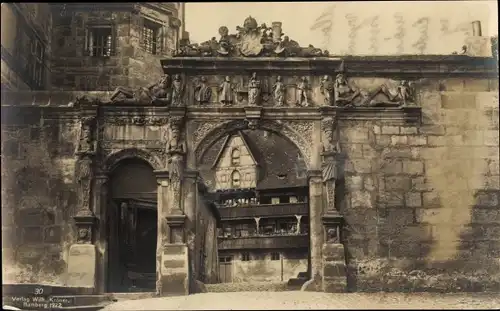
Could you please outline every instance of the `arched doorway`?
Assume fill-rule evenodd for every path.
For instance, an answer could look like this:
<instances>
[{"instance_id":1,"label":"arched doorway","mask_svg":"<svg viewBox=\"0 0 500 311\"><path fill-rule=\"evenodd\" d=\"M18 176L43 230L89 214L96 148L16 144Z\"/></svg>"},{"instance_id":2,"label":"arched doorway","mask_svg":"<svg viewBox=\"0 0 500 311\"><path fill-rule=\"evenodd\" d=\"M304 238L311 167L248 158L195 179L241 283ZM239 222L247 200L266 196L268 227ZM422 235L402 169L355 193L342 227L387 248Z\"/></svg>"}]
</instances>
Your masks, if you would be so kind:
<instances>
[{"instance_id":1,"label":"arched doorway","mask_svg":"<svg viewBox=\"0 0 500 311\"><path fill-rule=\"evenodd\" d=\"M108 202L108 250L109 254L108 261L108 292L126 292L155 291L156 271L157 223L157 185L153 169L147 162L137 158L128 158L120 161L110 173L110 178Z\"/></svg>"},{"instance_id":2,"label":"arched doorway","mask_svg":"<svg viewBox=\"0 0 500 311\"><path fill-rule=\"evenodd\" d=\"M230 131L203 151L197 166L206 185L213 194L222 219L218 237L219 273L219 283L240 283L267 282L270 286L274 283L287 283L291 289L298 289L309 277L309 193L306 164L300 151L295 144L281 134L264 130L243 130Z\"/></svg>"}]
</instances>

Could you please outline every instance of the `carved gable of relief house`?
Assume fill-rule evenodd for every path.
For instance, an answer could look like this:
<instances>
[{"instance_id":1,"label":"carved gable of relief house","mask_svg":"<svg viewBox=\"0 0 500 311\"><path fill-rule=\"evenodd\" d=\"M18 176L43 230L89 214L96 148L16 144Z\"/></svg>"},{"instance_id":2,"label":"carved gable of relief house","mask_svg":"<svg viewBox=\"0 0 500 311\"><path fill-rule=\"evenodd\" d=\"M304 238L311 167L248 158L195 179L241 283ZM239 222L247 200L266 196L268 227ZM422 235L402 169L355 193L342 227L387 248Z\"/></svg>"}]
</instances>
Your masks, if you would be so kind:
<instances>
[{"instance_id":1,"label":"carved gable of relief house","mask_svg":"<svg viewBox=\"0 0 500 311\"><path fill-rule=\"evenodd\" d=\"M239 131L235 134L227 136L212 167L215 174L215 186L216 190L247 188L255 188L258 180L258 163L245 135L243 132Z\"/></svg>"}]
</instances>

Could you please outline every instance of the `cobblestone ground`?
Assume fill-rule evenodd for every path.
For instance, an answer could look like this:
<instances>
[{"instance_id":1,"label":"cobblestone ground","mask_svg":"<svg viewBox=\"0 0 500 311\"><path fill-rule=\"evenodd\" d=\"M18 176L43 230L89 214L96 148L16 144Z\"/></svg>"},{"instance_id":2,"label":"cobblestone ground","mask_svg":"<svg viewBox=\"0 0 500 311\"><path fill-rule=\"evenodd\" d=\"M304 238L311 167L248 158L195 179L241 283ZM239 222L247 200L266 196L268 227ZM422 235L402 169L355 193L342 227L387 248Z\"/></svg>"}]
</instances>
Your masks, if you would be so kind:
<instances>
[{"instance_id":1,"label":"cobblestone ground","mask_svg":"<svg viewBox=\"0 0 500 311\"><path fill-rule=\"evenodd\" d=\"M397 293L357 293L339 294L293 291L286 292L245 292L205 293L186 296L120 301L107 306L104 310L222 310L253 310L320 309L500 309L500 295L489 293L432 294L426 293L415 293L411 294Z\"/></svg>"}]
</instances>

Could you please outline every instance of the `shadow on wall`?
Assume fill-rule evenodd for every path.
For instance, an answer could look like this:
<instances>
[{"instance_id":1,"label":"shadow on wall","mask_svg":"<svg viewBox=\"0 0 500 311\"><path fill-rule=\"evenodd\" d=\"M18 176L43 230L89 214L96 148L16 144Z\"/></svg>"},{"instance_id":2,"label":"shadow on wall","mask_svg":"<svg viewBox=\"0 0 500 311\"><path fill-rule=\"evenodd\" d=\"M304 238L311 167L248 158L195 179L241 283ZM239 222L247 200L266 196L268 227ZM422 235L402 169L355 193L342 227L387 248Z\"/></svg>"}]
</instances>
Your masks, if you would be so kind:
<instances>
[{"instance_id":1,"label":"shadow on wall","mask_svg":"<svg viewBox=\"0 0 500 311\"><path fill-rule=\"evenodd\" d=\"M422 90L423 121L421 126L393 126L373 123L347 124L342 145L348 156L346 163L344 210L347 224L345 241L348 265L348 282L350 290L375 291L500 291L500 249L499 208L498 94L491 91L488 81L448 79L443 85L432 84L431 89Z\"/></svg>"},{"instance_id":2,"label":"shadow on wall","mask_svg":"<svg viewBox=\"0 0 500 311\"><path fill-rule=\"evenodd\" d=\"M2 150L2 261L3 283L38 283L50 285L64 285L67 252L74 239L71 219L76 203L76 196L74 182L74 154L75 148L74 143L79 132L70 127L60 128L58 124L48 124L43 128L9 128L3 125L2 134L4 150Z\"/></svg>"}]
</instances>

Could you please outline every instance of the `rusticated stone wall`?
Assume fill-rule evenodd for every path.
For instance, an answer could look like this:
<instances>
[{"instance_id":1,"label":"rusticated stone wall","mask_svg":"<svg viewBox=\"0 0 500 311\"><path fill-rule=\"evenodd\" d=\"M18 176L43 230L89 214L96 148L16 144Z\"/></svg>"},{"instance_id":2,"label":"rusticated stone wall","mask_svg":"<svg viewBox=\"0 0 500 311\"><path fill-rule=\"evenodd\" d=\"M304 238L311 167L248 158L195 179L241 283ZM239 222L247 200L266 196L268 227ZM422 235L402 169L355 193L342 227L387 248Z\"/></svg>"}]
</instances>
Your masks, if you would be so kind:
<instances>
[{"instance_id":1,"label":"rusticated stone wall","mask_svg":"<svg viewBox=\"0 0 500 311\"><path fill-rule=\"evenodd\" d=\"M64 285L68 251L70 245L75 242L74 231L71 217L74 213L76 205L76 183L74 179L75 151L79 128L77 123L69 123L64 120L47 120L39 115L32 116L28 114L29 110L39 110L34 108L25 110L24 119L29 124L2 125L2 271L4 283L36 283L56 285ZM11 119L16 117L10 114Z\"/></svg>"},{"instance_id":2,"label":"rusticated stone wall","mask_svg":"<svg viewBox=\"0 0 500 311\"><path fill-rule=\"evenodd\" d=\"M341 148L346 154L344 195L341 205L345 212L347 261L349 268L349 287L353 290L387 290L396 291L427 290L445 291L498 290L500 285L499 245L500 229L499 197L500 193L499 179L498 96L497 81L484 79L461 79L452 78L444 80L430 79L419 89L419 103L422 107L422 124L411 125L392 122L368 121L364 122L348 121L340 123Z\"/></svg>"}]
</instances>

